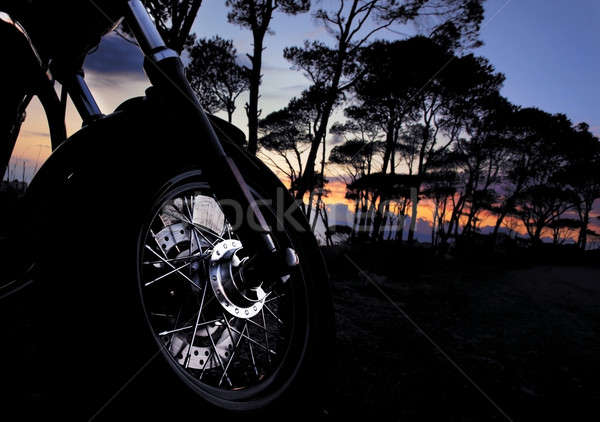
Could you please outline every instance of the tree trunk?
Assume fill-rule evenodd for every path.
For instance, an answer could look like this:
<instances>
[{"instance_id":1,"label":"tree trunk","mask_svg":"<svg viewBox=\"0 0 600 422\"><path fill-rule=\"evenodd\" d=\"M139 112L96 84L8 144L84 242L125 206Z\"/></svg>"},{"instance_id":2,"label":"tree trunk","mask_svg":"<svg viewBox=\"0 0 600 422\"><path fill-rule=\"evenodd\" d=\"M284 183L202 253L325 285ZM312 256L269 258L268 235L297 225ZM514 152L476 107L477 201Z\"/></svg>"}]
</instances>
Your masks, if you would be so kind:
<instances>
[{"instance_id":1,"label":"tree trunk","mask_svg":"<svg viewBox=\"0 0 600 422\"><path fill-rule=\"evenodd\" d=\"M579 235L578 242L579 247L584 251L585 251L587 244L587 231L589 223L589 217L590 207L585 206L583 218L582 225L580 229Z\"/></svg>"},{"instance_id":2,"label":"tree trunk","mask_svg":"<svg viewBox=\"0 0 600 422\"><path fill-rule=\"evenodd\" d=\"M436 200L434 210L432 221L431 242L432 246L435 246L436 242L436 226L438 218L438 210L439 204Z\"/></svg>"},{"instance_id":3,"label":"tree trunk","mask_svg":"<svg viewBox=\"0 0 600 422\"><path fill-rule=\"evenodd\" d=\"M393 161L391 158L393 152L394 142L394 133L393 124L389 123L386 131L385 152L384 150L382 169L382 173L386 175L388 164L392 160L392 168L390 173L393 173Z\"/></svg>"},{"instance_id":4,"label":"tree trunk","mask_svg":"<svg viewBox=\"0 0 600 422\"><path fill-rule=\"evenodd\" d=\"M325 230L326 245L329 246L333 246L333 242L332 237L329 226L329 223L327 211L325 203L322 203L322 206L319 211Z\"/></svg>"},{"instance_id":5,"label":"tree trunk","mask_svg":"<svg viewBox=\"0 0 600 422\"><path fill-rule=\"evenodd\" d=\"M415 198L412 199L412 206L411 219L408 236L407 240L410 245L414 242L414 237L416 225L419 198L418 197L418 191L420 190L420 186L416 188L416 193Z\"/></svg>"},{"instance_id":6,"label":"tree trunk","mask_svg":"<svg viewBox=\"0 0 600 422\"><path fill-rule=\"evenodd\" d=\"M202 3L202 0L196 0L192 2L192 3L190 8L183 21L180 32L177 36L177 45L174 47L178 54L181 54L184 48L185 44L197 15Z\"/></svg>"},{"instance_id":7,"label":"tree trunk","mask_svg":"<svg viewBox=\"0 0 600 422\"><path fill-rule=\"evenodd\" d=\"M325 100L325 104L323 108L321 118L318 129L315 133L307 159L304 173L298 184L298 190L296 194L296 198L301 200L305 193L308 191L310 182L314 176L314 169L316 161L318 149L321 142L325 137L327 132L328 122L338 95L338 89L342 74L344 64L345 46L341 46L338 50L338 58L333 78Z\"/></svg>"},{"instance_id":8,"label":"tree trunk","mask_svg":"<svg viewBox=\"0 0 600 422\"><path fill-rule=\"evenodd\" d=\"M312 207L314 195L314 190L311 190L309 196L308 203L306 207L306 213L307 221L311 222L310 221L311 214L312 212Z\"/></svg>"},{"instance_id":9,"label":"tree trunk","mask_svg":"<svg viewBox=\"0 0 600 422\"><path fill-rule=\"evenodd\" d=\"M503 221L506 216L506 212L502 211L498 216L497 220L496 221L492 235L493 244L495 244L499 230L500 227Z\"/></svg>"},{"instance_id":10,"label":"tree trunk","mask_svg":"<svg viewBox=\"0 0 600 422\"><path fill-rule=\"evenodd\" d=\"M403 237L405 221L406 213L406 209L408 202L406 199L403 199L402 205L400 210L398 224L398 228L396 232L396 240L403 241Z\"/></svg>"},{"instance_id":11,"label":"tree trunk","mask_svg":"<svg viewBox=\"0 0 600 422\"><path fill-rule=\"evenodd\" d=\"M385 201L381 198L380 197L379 203L376 209L373 225L373 233L372 235L375 240L380 240L379 233L383 220L383 213L385 205ZM377 197L375 197L374 202L375 202Z\"/></svg>"},{"instance_id":12,"label":"tree trunk","mask_svg":"<svg viewBox=\"0 0 600 422\"><path fill-rule=\"evenodd\" d=\"M472 202L471 201L471 206L470 208L468 217L464 227L462 235L464 236L469 234L472 231L473 227L473 223L477 209L474 203Z\"/></svg>"},{"instance_id":13,"label":"tree trunk","mask_svg":"<svg viewBox=\"0 0 600 422\"><path fill-rule=\"evenodd\" d=\"M535 248L541 244L541 234L544 226L539 224L537 225L536 226L535 231L532 237L532 243Z\"/></svg>"},{"instance_id":14,"label":"tree trunk","mask_svg":"<svg viewBox=\"0 0 600 422\"><path fill-rule=\"evenodd\" d=\"M298 190L295 198L301 200L304 195L309 189L310 182L314 176L314 170L318 150L321 143L326 134L326 129L328 124L329 116L331 113L333 106L328 103L325 108L322 117L318 130L315 134L305 166L305 170L302 176L299 180L298 186Z\"/></svg>"},{"instance_id":15,"label":"tree trunk","mask_svg":"<svg viewBox=\"0 0 600 422\"><path fill-rule=\"evenodd\" d=\"M321 197L319 192L315 205L314 209L315 208L313 220L311 226L311 230L314 234L315 233L316 227L321 209Z\"/></svg>"},{"instance_id":16,"label":"tree trunk","mask_svg":"<svg viewBox=\"0 0 600 422\"><path fill-rule=\"evenodd\" d=\"M368 209L366 200L365 199L363 195L361 202L361 209L358 230L358 236L359 238L363 238L365 237L367 222L367 213Z\"/></svg>"},{"instance_id":17,"label":"tree trunk","mask_svg":"<svg viewBox=\"0 0 600 422\"><path fill-rule=\"evenodd\" d=\"M405 214L401 214L399 217L398 224L398 228L396 232L396 240L400 241L401 242L403 241L403 237L405 220Z\"/></svg>"},{"instance_id":18,"label":"tree trunk","mask_svg":"<svg viewBox=\"0 0 600 422\"><path fill-rule=\"evenodd\" d=\"M356 231L358 219L359 203L359 197L357 196L355 203L354 214L352 230L351 234L351 238L355 237L356 235Z\"/></svg>"},{"instance_id":19,"label":"tree trunk","mask_svg":"<svg viewBox=\"0 0 600 422\"><path fill-rule=\"evenodd\" d=\"M259 90L261 82L262 50L263 52L264 31L262 34L259 29L253 33L254 42L253 49L253 54L251 58L252 66L249 77L249 101L246 109L248 121L248 152L253 155L256 155L258 146L257 142L258 136L258 124L259 112L258 108Z\"/></svg>"},{"instance_id":20,"label":"tree trunk","mask_svg":"<svg viewBox=\"0 0 600 422\"><path fill-rule=\"evenodd\" d=\"M321 170L321 176L322 180L318 182L323 184L318 191L318 195L316 205L317 203L316 209L315 218L315 222L318 216L318 212L320 212L320 208L322 201L322 197L325 183L324 174L326 158L326 139L324 136L323 141L322 153ZM314 227L313 230L314 233Z\"/></svg>"},{"instance_id":21,"label":"tree trunk","mask_svg":"<svg viewBox=\"0 0 600 422\"><path fill-rule=\"evenodd\" d=\"M376 211L375 204L375 199L373 199L369 205L369 206L366 218L366 237L370 237L373 236L372 232L375 216Z\"/></svg>"}]
</instances>

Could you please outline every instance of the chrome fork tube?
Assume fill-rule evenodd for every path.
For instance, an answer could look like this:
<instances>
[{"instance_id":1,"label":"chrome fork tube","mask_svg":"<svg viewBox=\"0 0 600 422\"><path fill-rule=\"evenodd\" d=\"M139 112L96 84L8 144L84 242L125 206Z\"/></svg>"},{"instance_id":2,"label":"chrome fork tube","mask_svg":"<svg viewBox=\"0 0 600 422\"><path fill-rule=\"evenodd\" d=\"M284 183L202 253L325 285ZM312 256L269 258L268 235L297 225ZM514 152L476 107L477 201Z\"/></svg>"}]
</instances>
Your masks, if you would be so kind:
<instances>
[{"instance_id":1,"label":"chrome fork tube","mask_svg":"<svg viewBox=\"0 0 600 422\"><path fill-rule=\"evenodd\" d=\"M270 229L249 188L235 162L228 156L200 104L195 94L185 76L182 62L176 52L166 46L152 19L140 0L130 0L127 4L127 12L126 19L145 56L154 66L149 66L146 71L152 83L162 85L171 84L170 91L175 92L177 100L192 103L194 113L200 128L207 136L206 142L207 156L211 156L211 166L219 172L218 178L215 171L207 172L211 185L217 190L219 199L227 198L236 200L245 208L250 208L259 228L251 228L249 223L243 224L240 230L245 231L257 249L269 256L277 252Z\"/></svg>"},{"instance_id":2,"label":"chrome fork tube","mask_svg":"<svg viewBox=\"0 0 600 422\"><path fill-rule=\"evenodd\" d=\"M66 82L69 95L82 119L84 125L102 116L103 115L89 89L82 72L78 72Z\"/></svg>"},{"instance_id":3,"label":"chrome fork tube","mask_svg":"<svg viewBox=\"0 0 600 422\"><path fill-rule=\"evenodd\" d=\"M159 62L164 59L172 57L178 57L176 52L166 46L152 19L140 0L130 0L127 6L130 13L130 18L128 22L145 56L151 59L155 62Z\"/></svg>"}]
</instances>

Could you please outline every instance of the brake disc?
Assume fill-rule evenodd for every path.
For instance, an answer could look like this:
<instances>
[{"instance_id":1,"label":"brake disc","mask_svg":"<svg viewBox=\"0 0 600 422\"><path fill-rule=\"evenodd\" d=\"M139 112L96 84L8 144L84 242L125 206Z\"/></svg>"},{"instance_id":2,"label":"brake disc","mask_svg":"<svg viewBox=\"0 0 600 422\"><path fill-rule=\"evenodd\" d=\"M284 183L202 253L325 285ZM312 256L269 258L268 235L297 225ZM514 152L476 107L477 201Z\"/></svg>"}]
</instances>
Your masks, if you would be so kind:
<instances>
[{"instance_id":1,"label":"brake disc","mask_svg":"<svg viewBox=\"0 0 600 422\"><path fill-rule=\"evenodd\" d=\"M196 332L196 340L206 345L198 346L190 345L183 335L175 334L170 342L169 350L181 365L188 368L204 370L213 368L230 359L232 351L240 336L238 328L231 329L218 322L211 325L204 326ZM213 348L212 344L215 334L221 329L220 335Z\"/></svg>"}]
</instances>

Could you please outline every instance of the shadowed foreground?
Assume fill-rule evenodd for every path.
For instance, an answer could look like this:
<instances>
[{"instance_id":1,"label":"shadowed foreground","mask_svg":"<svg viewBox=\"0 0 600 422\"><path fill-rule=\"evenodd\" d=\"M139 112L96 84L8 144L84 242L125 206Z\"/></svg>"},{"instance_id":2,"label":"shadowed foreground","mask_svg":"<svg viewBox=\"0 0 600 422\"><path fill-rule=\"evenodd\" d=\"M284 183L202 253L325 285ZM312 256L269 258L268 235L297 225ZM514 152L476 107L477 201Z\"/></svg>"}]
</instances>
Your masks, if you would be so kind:
<instances>
[{"instance_id":1,"label":"shadowed foreground","mask_svg":"<svg viewBox=\"0 0 600 422\"><path fill-rule=\"evenodd\" d=\"M540 266L503 270L492 266L465 271L455 264L427 266L409 272L399 265L394 271L377 270L378 260L355 251L348 251L349 256L365 271L360 274L345 257L343 250L328 250L327 256L332 274L338 331L336 354L331 356L334 367L334 390L322 416L331 419L391 411L389 420L421 420L435 417L453 420L505 420L504 416L420 333L382 295L366 277L377 283L512 420L555 419L585 414L600 397L600 363L597 358L600 347L600 268L581 266ZM36 366L44 363L44 346L37 342L38 324L44 319L36 313L36 301L43 299L29 294L3 302L0 309L5 359L2 366L11 374L3 382L3 388L10 386L30 409L43 401L43 387L36 380ZM140 401L132 396L137 382L158 382L146 379L142 373L101 416L111 418L124 412L138 415ZM146 402L148 408L168 408L168 391ZM207 413L207 409L198 409L198 415ZM177 414L177 409L170 409L169 415Z\"/></svg>"},{"instance_id":2,"label":"shadowed foreground","mask_svg":"<svg viewBox=\"0 0 600 422\"><path fill-rule=\"evenodd\" d=\"M600 397L600 363L597 358L600 347L600 269L580 266L539 266L502 271L495 268L479 268L467 272L449 267L444 270L425 267L414 274L403 275L405 269L399 265L396 274L385 276L365 271L456 363L512 420L551 420L595 413L593 407ZM389 410L396 420L420 420L437 417L453 420L505 420L504 416L421 334L362 276L352 276L353 268L342 255L329 260L337 263L334 268L346 268L347 274L334 274L334 282L340 359L337 365L337 389L332 407L333 413L344 415ZM363 258L365 265L376 266L371 260ZM360 255L351 258L361 265Z\"/></svg>"}]
</instances>

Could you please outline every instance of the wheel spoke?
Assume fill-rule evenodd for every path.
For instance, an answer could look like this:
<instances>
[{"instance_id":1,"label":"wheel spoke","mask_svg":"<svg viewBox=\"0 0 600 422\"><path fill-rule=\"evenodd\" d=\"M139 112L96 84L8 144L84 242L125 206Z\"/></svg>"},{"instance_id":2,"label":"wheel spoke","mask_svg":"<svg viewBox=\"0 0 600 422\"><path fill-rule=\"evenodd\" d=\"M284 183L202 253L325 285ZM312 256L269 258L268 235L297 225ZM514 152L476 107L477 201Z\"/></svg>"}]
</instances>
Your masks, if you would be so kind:
<instances>
[{"instance_id":1,"label":"wheel spoke","mask_svg":"<svg viewBox=\"0 0 600 422\"><path fill-rule=\"evenodd\" d=\"M262 300L260 311L251 317L231 316L219 299L225 288L238 288L231 280L221 280L222 285L211 285L210 276L215 274L208 261L215 247L221 242L234 239L244 243L229 223L219 203L205 185L198 184L163 201L149 226L140 267L146 275L140 281L145 308L156 337L164 347L164 353L177 363L176 371L193 377L192 381L201 388L209 387L233 392L262 384L281 364L281 354L290 338L290 333L286 329L288 300L280 300L290 295L289 288L283 286L267 293L267 297ZM235 296L227 296L229 305L241 306ZM235 265L234 258L228 257L218 265ZM177 282L177 294L173 294L172 287Z\"/></svg>"},{"instance_id":2,"label":"wheel spoke","mask_svg":"<svg viewBox=\"0 0 600 422\"><path fill-rule=\"evenodd\" d=\"M274 351L256 341L244 334L239 331L233 327L231 327L231 330L247 339L255 345L267 352L274 355L278 354ZM233 318L229 321L233 320Z\"/></svg>"},{"instance_id":3,"label":"wheel spoke","mask_svg":"<svg viewBox=\"0 0 600 422\"><path fill-rule=\"evenodd\" d=\"M252 363L255 374L258 379L259 375L258 370L257 368L251 341L250 332L248 328L247 332L248 336L247 338L247 342L249 349Z\"/></svg>"},{"instance_id":4,"label":"wheel spoke","mask_svg":"<svg viewBox=\"0 0 600 422\"><path fill-rule=\"evenodd\" d=\"M178 332L179 332L191 329L195 327L195 325L189 325L182 327L167 331L164 331L157 334L159 336L163 336ZM204 322L198 324L198 328L209 325L213 324L216 322L222 321L219 319L215 319L210 321Z\"/></svg>"},{"instance_id":5,"label":"wheel spoke","mask_svg":"<svg viewBox=\"0 0 600 422\"><path fill-rule=\"evenodd\" d=\"M175 269L175 266L174 266L169 262L164 259L155 251L150 246L146 244L145 247L161 260L168 265L173 269ZM199 286L190 278L186 275L180 271L177 271L178 275L179 274L197 288L200 289L200 286Z\"/></svg>"},{"instance_id":6,"label":"wheel spoke","mask_svg":"<svg viewBox=\"0 0 600 422\"><path fill-rule=\"evenodd\" d=\"M260 324L259 324L251 319L247 319L247 322L249 322L255 326L261 329L266 331L269 335L280 337L278 338L283 339L283 337L279 336L280 335L274 333L271 331L270 331L264 326Z\"/></svg>"},{"instance_id":7,"label":"wheel spoke","mask_svg":"<svg viewBox=\"0 0 600 422\"><path fill-rule=\"evenodd\" d=\"M196 241L197 248L201 251L201 247L195 228L194 230L193 213L193 204L191 209L188 204L187 197L184 197L182 200L187 210L188 215L184 221L188 226L190 230L190 243L193 236ZM214 243L205 238L204 238L210 245L214 247ZM194 198L190 197L190 201Z\"/></svg>"},{"instance_id":8,"label":"wheel spoke","mask_svg":"<svg viewBox=\"0 0 600 422\"><path fill-rule=\"evenodd\" d=\"M199 378L201 381L208 363L213 357L213 351L212 349L208 357L205 361L202 368Z\"/></svg>"},{"instance_id":9,"label":"wheel spoke","mask_svg":"<svg viewBox=\"0 0 600 422\"><path fill-rule=\"evenodd\" d=\"M215 243L209 240L204 234L204 232L217 238L217 240L225 240L225 239L218 235L208 230L207 230L203 227L196 224L192 222L191 225L200 236L210 244L214 247Z\"/></svg>"},{"instance_id":10,"label":"wheel spoke","mask_svg":"<svg viewBox=\"0 0 600 422\"><path fill-rule=\"evenodd\" d=\"M277 317L273 311L265 304L264 303L263 308L267 309L268 312L276 319L279 324L284 325L283 321Z\"/></svg>"},{"instance_id":11,"label":"wheel spoke","mask_svg":"<svg viewBox=\"0 0 600 422\"><path fill-rule=\"evenodd\" d=\"M179 267L175 268L168 272L146 283L145 282L145 287L147 287L155 283L155 282L165 278L174 273L179 271L187 266L188 266L192 263L190 262L184 264Z\"/></svg>"},{"instance_id":12,"label":"wheel spoke","mask_svg":"<svg viewBox=\"0 0 600 422\"><path fill-rule=\"evenodd\" d=\"M150 312L151 316L155 317L168 318L172 318L175 316L173 315L162 313Z\"/></svg>"},{"instance_id":13,"label":"wheel spoke","mask_svg":"<svg viewBox=\"0 0 600 422\"><path fill-rule=\"evenodd\" d=\"M220 379L218 385L221 386L222 384L223 379L227 373L227 369L228 370L230 365L234 358L236 351L237 351L243 337L240 335L234 348L231 352L229 359L225 368L223 374ZM247 323L242 330L242 333L247 330Z\"/></svg>"},{"instance_id":14,"label":"wheel spoke","mask_svg":"<svg viewBox=\"0 0 600 422\"><path fill-rule=\"evenodd\" d=\"M162 264L166 262L174 262L188 260L201 255L199 254L201 253L194 253L196 254L180 257L170 258L166 258L162 260L149 261L145 261L144 260L143 265L151 265Z\"/></svg>"},{"instance_id":15,"label":"wheel spoke","mask_svg":"<svg viewBox=\"0 0 600 422\"><path fill-rule=\"evenodd\" d=\"M198 327L199 323L202 313L206 292L208 285L208 279L204 285L200 306L197 316L192 337L189 344L187 356L183 363L186 367L189 365L189 361L191 354L191 352L197 332Z\"/></svg>"},{"instance_id":16,"label":"wheel spoke","mask_svg":"<svg viewBox=\"0 0 600 422\"><path fill-rule=\"evenodd\" d=\"M216 349L216 345L208 328L206 328L206 331L210 340L211 345L213 349L214 356L216 356L217 360L223 371L223 374L227 380L231 388L233 385L231 381L226 372L226 370L220 357Z\"/></svg>"},{"instance_id":17,"label":"wheel spoke","mask_svg":"<svg viewBox=\"0 0 600 422\"><path fill-rule=\"evenodd\" d=\"M266 300L265 299L265 303L269 303L273 301L281 298L286 296L285 292L284 294L283 292L282 294L272 297Z\"/></svg>"},{"instance_id":18,"label":"wheel spoke","mask_svg":"<svg viewBox=\"0 0 600 422\"><path fill-rule=\"evenodd\" d=\"M262 309L261 307L261 311L263 323L264 332L266 349L268 350L269 348L268 334L266 326L266 321L264 311L264 306L267 306L265 305L264 304ZM268 364L270 365L271 363L270 357L268 353L266 355Z\"/></svg>"}]
</instances>

